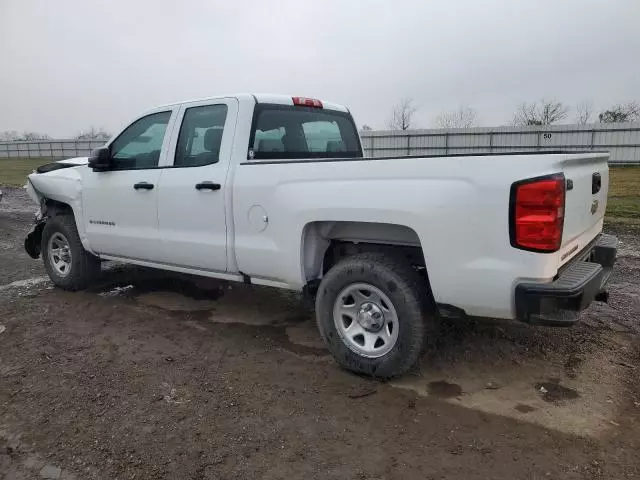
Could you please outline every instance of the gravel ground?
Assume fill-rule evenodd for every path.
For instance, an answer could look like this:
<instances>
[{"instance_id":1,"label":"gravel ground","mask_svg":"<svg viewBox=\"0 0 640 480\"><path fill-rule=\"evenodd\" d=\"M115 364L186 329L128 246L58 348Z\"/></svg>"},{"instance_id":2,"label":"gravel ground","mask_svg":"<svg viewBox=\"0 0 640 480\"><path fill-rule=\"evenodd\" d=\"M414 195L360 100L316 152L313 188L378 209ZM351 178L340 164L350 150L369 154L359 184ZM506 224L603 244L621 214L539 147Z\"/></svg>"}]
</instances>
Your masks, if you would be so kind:
<instances>
[{"instance_id":1,"label":"gravel ground","mask_svg":"<svg viewBox=\"0 0 640 480\"><path fill-rule=\"evenodd\" d=\"M637 381L640 368L640 242L634 232L616 231L623 243L611 285L610 305L594 304L571 329L536 328L512 323L457 324L446 327L415 372L386 385L340 371L316 338L311 318L293 294L270 289L198 280L129 267L111 266L90 291L70 293L51 288L40 262L29 259L20 246L34 210L21 189L3 188L5 197L0 205L0 402L0 479L172 479L245 478L428 479L640 478L640 388Z\"/></svg>"}]
</instances>

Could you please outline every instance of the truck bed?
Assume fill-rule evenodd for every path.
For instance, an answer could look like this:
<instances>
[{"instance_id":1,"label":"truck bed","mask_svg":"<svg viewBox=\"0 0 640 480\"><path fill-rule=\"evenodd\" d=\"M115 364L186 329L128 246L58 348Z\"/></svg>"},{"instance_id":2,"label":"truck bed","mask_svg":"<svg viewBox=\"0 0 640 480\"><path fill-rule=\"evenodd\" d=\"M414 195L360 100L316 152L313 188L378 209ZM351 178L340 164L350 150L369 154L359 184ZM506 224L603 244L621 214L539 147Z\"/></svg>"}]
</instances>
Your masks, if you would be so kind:
<instances>
[{"instance_id":1,"label":"truck bed","mask_svg":"<svg viewBox=\"0 0 640 480\"><path fill-rule=\"evenodd\" d=\"M233 199L234 219L235 257L240 271L250 266L255 274L299 288L308 280L301 271L297 255L291 253L303 251L301 233L310 224L316 222L358 222L402 225L414 232L424 253L425 262L434 296L438 303L454 305L472 315L514 319L513 293L516 283L530 278L542 283L552 281L561 265L570 260L602 231L608 181L607 154L602 152L541 152L362 158L245 161L236 169ZM520 180L560 173L573 180L573 189L567 192L565 226L561 248L557 252L542 254L512 248L509 236L509 202L511 185ZM248 221L246 212L258 205L269 219L269 228L258 234ZM597 170L601 173L603 189L598 193L599 208L592 215L591 174ZM484 284L494 285L489 291L478 287Z\"/></svg>"}]
</instances>

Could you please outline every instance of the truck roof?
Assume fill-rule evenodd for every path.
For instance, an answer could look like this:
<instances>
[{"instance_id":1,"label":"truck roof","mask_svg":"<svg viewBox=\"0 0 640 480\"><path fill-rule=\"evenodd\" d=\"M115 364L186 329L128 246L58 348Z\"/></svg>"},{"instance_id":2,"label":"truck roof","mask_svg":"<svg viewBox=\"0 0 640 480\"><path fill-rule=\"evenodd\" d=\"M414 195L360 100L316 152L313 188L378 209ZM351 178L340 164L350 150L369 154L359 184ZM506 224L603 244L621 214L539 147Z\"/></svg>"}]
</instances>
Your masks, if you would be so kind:
<instances>
[{"instance_id":1,"label":"truck roof","mask_svg":"<svg viewBox=\"0 0 640 480\"><path fill-rule=\"evenodd\" d=\"M159 108L173 106L185 103L212 100L224 98L237 98L241 100L253 100L257 103L263 103L287 105L293 105L293 97L297 95L272 94L266 93L253 94L249 93L238 93L236 94L229 94L186 100L163 105L156 107ZM333 110L345 112L350 112L346 106L319 99L322 103L323 108ZM306 97L310 99L315 97Z\"/></svg>"}]
</instances>

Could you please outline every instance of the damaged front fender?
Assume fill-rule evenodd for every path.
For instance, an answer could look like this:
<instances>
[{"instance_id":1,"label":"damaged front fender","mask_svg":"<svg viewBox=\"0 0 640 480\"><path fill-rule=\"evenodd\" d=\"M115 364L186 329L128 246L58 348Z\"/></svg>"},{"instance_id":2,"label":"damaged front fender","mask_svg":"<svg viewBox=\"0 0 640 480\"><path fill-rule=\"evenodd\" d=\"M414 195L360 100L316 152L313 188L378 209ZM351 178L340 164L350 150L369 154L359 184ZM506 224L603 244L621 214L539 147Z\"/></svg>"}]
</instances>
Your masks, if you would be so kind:
<instances>
[{"instance_id":1,"label":"damaged front fender","mask_svg":"<svg viewBox=\"0 0 640 480\"><path fill-rule=\"evenodd\" d=\"M41 208L36 220L35 224L25 238L25 249L31 257L36 258L41 254L41 244L44 225L48 219L57 215L73 215L83 247L88 251L92 252L85 232L82 205L82 182L83 174L88 170L86 166L88 160L85 156L46 165L36 172L29 175L26 190L29 195Z\"/></svg>"}]
</instances>

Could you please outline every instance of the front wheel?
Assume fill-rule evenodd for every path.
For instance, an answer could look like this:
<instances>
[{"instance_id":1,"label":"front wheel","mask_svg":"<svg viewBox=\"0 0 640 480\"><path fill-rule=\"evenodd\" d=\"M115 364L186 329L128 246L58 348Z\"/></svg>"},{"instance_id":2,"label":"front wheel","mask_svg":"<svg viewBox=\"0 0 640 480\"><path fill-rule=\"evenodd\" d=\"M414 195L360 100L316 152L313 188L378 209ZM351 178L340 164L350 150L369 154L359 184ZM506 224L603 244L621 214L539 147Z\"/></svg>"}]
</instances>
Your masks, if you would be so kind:
<instances>
[{"instance_id":1,"label":"front wheel","mask_svg":"<svg viewBox=\"0 0 640 480\"><path fill-rule=\"evenodd\" d=\"M41 250L45 268L50 278L55 285L63 289L75 291L86 288L100 271L100 260L83 248L77 229L74 217L70 215L59 215L49 219L43 228Z\"/></svg>"},{"instance_id":2,"label":"front wheel","mask_svg":"<svg viewBox=\"0 0 640 480\"><path fill-rule=\"evenodd\" d=\"M355 372L382 378L388 378L402 374L415 364L422 350L427 325L429 321L426 303L428 290L418 273L403 259L380 253L363 253L344 259L332 268L322 280L316 300L316 316L319 330L334 357L343 367Z\"/></svg>"}]
</instances>

